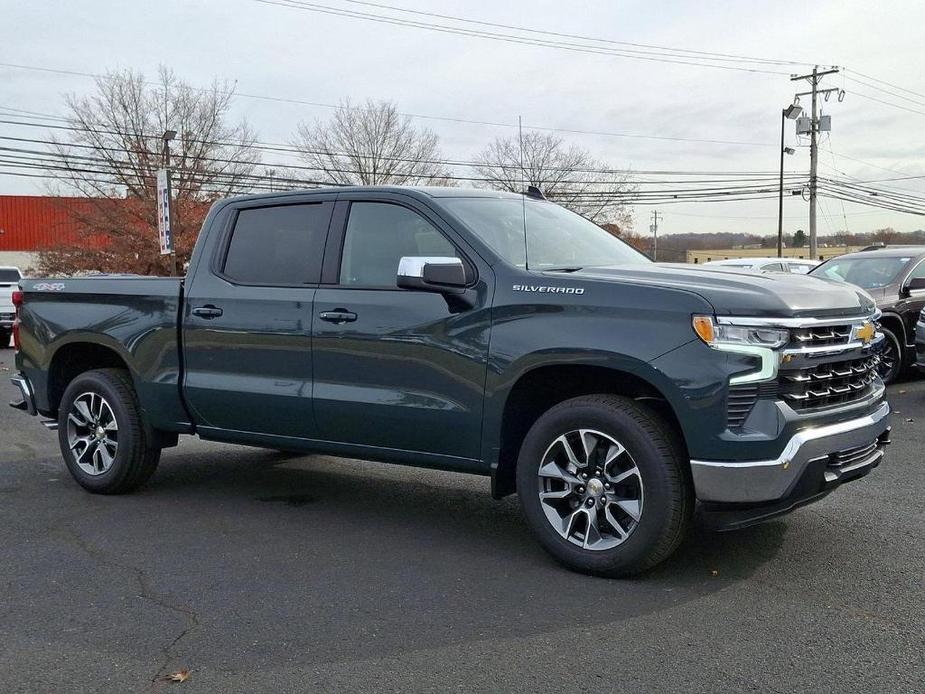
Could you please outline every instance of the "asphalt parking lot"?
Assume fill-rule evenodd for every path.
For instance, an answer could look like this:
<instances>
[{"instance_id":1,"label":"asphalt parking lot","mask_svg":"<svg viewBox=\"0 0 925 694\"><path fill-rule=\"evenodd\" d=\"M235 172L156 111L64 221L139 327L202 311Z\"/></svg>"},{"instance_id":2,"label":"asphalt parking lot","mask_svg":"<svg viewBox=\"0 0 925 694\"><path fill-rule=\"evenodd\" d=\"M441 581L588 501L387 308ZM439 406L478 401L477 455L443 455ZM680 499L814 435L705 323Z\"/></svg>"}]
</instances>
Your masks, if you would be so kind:
<instances>
[{"instance_id":1,"label":"asphalt parking lot","mask_svg":"<svg viewBox=\"0 0 925 694\"><path fill-rule=\"evenodd\" d=\"M142 491L126 497L90 496L73 483L59 459L55 434L5 404L0 410L0 688L3 692L508 691L763 691L921 692L925 681L925 463L925 379L892 386L894 442L883 465L872 474L781 520L731 534L695 530L675 557L641 580L615 581L577 575L555 565L531 539L514 498L492 502L487 479L322 457L302 457L190 440L164 453L158 473ZM12 351L0 350L0 402L11 400ZM185 668L192 674L183 684L163 682L159 677Z\"/></svg>"}]
</instances>

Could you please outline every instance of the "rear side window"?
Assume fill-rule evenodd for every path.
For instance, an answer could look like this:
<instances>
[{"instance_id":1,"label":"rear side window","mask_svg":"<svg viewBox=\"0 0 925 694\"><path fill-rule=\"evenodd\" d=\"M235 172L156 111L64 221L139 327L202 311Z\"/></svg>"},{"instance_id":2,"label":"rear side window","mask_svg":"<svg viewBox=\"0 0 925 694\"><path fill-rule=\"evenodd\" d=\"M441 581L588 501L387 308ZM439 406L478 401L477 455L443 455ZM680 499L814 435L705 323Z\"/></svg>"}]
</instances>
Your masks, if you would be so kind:
<instances>
[{"instance_id":1,"label":"rear side window","mask_svg":"<svg viewBox=\"0 0 925 694\"><path fill-rule=\"evenodd\" d=\"M245 209L238 213L223 267L223 274L231 280L244 284L261 284L294 286L319 282L323 249L331 208L330 204L313 203Z\"/></svg>"},{"instance_id":2,"label":"rear side window","mask_svg":"<svg viewBox=\"0 0 925 694\"><path fill-rule=\"evenodd\" d=\"M15 269L6 268L4 269L0 269L0 282L5 283L18 283L21 278L19 271Z\"/></svg>"},{"instance_id":3,"label":"rear side window","mask_svg":"<svg viewBox=\"0 0 925 694\"><path fill-rule=\"evenodd\" d=\"M355 202L351 204L342 256L340 274L340 284L374 287L396 287L398 265L403 256L459 257L455 247L433 226L417 213L398 205L373 202Z\"/></svg>"}]
</instances>

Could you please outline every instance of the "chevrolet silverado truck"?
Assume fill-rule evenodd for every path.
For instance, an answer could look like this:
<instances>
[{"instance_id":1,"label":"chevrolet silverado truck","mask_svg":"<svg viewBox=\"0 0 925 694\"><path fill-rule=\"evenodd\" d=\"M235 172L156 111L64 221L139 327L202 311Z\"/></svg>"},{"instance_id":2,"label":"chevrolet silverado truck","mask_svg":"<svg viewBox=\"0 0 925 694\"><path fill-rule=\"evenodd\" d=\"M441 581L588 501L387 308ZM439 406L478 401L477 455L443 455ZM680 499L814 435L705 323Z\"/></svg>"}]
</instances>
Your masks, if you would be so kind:
<instances>
[{"instance_id":1,"label":"chevrolet silverado truck","mask_svg":"<svg viewBox=\"0 0 925 694\"><path fill-rule=\"evenodd\" d=\"M185 278L118 277L25 279L16 294L16 407L49 419L72 477L88 491L107 494L134 490L153 474L161 452L185 433L216 441L413 465L490 476L495 498L517 492L526 521L549 554L573 569L606 576L636 575L675 551L697 509L705 522L718 529L736 528L776 516L815 500L878 466L889 438L888 406L877 370L879 342L874 301L861 288L805 276L700 269L693 266L656 264L600 227L544 199L541 193L511 194L472 190L357 187L238 197L214 203L202 228Z\"/></svg>"}]
</instances>

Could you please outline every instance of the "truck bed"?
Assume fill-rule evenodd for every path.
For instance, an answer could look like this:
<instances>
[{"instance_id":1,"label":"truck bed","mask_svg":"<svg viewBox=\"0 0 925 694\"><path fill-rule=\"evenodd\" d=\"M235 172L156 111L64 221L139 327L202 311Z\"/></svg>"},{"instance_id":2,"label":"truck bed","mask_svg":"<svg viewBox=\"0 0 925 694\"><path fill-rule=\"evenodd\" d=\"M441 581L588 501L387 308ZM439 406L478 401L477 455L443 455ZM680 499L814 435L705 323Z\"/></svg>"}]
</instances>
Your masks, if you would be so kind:
<instances>
[{"instance_id":1,"label":"truck bed","mask_svg":"<svg viewBox=\"0 0 925 694\"><path fill-rule=\"evenodd\" d=\"M68 365L87 350L109 351L129 369L136 387L140 403L152 426L172 430L188 422L180 394L181 363L178 328L179 314L182 304L182 279L119 275L102 275L86 278L47 278L21 281L25 299L21 315L19 366L34 384L37 408L50 413L55 409L62 390L55 381L67 373Z\"/></svg>"}]
</instances>

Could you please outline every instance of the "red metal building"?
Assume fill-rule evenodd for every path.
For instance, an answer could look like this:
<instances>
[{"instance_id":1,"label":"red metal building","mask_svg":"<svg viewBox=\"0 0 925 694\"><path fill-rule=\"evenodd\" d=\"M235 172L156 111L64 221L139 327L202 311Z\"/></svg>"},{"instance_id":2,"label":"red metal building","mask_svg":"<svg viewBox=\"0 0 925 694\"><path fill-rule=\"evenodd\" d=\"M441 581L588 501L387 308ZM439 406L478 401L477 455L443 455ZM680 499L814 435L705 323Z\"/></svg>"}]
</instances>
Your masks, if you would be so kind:
<instances>
[{"instance_id":1,"label":"red metal building","mask_svg":"<svg viewBox=\"0 0 925 694\"><path fill-rule=\"evenodd\" d=\"M15 251L33 253L63 241L76 241L77 232L73 213L88 209L89 202L85 198L44 196L22 196L0 195L0 251Z\"/></svg>"}]
</instances>

